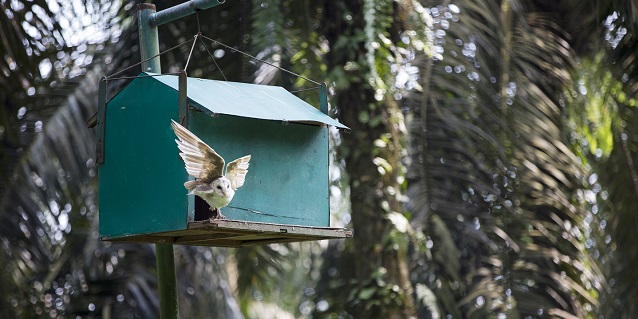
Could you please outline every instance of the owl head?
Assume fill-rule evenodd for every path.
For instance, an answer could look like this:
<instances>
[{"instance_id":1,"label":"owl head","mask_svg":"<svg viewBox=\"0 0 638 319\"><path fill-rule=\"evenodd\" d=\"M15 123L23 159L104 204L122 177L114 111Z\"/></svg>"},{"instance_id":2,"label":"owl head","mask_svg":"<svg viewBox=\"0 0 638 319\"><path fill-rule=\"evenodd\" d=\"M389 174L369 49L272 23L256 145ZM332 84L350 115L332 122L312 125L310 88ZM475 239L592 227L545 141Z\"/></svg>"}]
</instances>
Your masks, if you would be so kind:
<instances>
[{"instance_id":1,"label":"owl head","mask_svg":"<svg viewBox=\"0 0 638 319\"><path fill-rule=\"evenodd\" d=\"M234 190L232 189L230 181L225 177L221 177L216 179L212 181L210 185L217 196L226 198L229 197L233 198L232 197L234 194Z\"/></svg>"}]
</instances>

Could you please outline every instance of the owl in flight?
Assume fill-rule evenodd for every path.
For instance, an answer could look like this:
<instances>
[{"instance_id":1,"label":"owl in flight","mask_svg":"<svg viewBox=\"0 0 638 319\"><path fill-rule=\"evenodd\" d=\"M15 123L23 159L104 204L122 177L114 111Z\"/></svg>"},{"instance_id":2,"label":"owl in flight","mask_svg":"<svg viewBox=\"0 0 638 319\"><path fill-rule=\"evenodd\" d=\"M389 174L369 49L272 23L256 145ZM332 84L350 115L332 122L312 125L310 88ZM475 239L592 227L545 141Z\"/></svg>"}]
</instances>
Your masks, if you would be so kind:
<instances>
[{"instance_id":1,"label":"owl in flight","mask_svg":"<svg viewBox=\"0 0 638 319\"><path fill-rule=\"evenodd\" d=\"M193 194L200 197L208 203L213 214L212 219L227 219L221 213L220 208L227 206L233 198L235 191L243 185L248 169L251 156L249 155L241 157L229 163L226 168L226 174L224 174L225 160L219 155L209 146L187 129L173 120L171 125L179 140L175 140L180 151L180 155L184 162L187 173L196 179L184 183L185 188L189 190L189 194Z\"/></svg>"}]
</instances>

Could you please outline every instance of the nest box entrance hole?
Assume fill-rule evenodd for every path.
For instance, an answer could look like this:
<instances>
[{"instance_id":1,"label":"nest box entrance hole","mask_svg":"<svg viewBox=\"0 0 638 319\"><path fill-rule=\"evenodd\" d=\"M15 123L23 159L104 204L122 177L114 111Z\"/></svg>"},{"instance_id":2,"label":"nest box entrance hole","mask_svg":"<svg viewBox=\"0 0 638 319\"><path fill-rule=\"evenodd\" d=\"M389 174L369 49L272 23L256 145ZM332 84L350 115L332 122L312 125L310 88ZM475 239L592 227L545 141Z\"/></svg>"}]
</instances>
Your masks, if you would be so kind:
<instances>
[{"instance_id":1,"label":"nest box entrance hole","mask_svg":"<svg viewBox=\"0 0 638 319\"><path fill-rule=\"evenodd\" d=\"M195 201L194 202L194 221L199 221L208 220L213 217L213 213L210 209L210 207L207 202L198 196L194 196Z\"/></svg>"}]
</instances>

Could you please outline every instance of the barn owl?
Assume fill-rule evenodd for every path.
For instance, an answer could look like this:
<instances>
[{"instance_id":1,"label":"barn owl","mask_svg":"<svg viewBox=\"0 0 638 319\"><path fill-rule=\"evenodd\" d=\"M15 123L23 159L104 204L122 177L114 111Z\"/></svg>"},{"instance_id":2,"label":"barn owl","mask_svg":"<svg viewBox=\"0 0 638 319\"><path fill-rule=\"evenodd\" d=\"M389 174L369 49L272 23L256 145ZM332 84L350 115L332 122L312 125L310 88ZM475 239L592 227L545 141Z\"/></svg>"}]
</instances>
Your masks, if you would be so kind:
<instances>
[{"instance_id":1,"label":"barn owl","mask_svg":"<svg viewBox=\"0 0 638 319\"><path fill-rule=\"evenodd\" d=\"M224 170L225 160L219 155L209 146L187 129L178 123L172 120L171 126L179 139L175 140L180 151L179 154L185 163L186 172L195 179L184 183L185 188L190 191L189 194L193 194L200 197L208 203L213 214L212 219L227 219L221 213L220 209L228 205L232 199L236 190L244 184L251 156L247 155L228 163L225 175Z\"/></svg>"}]
</instances>

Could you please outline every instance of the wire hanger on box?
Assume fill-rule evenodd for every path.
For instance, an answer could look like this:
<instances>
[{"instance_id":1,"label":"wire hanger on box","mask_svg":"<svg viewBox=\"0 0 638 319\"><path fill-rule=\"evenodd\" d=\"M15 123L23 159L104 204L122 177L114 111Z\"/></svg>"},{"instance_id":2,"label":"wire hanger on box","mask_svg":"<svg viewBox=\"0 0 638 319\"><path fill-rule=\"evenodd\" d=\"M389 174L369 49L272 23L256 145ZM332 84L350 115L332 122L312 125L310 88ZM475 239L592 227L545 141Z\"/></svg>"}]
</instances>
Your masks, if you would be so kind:
<instances>
[{"instance_id":1,"label":"wire hanger on box","mask_svg":"<svg viewBox=\"0 0 638 319\"><path fill-rule=\"evenodd\" d=\"M284 68L256 57L245 52L203 35L201 31L198 10L195 13L197 24L197 32L194 37L177 45L146 59L107 76L103 79L107 81L112 80L127 79L131 79L139 77L149 77L163 75L177 75L183 72L186 72L194 51L195 45L199 41L210 57L226 82L228 81L223 71L217 62L215 57L210 51L204 42L204 40L214 43L230 50L230 51L239 53L251 59L278 69L299 78L317 85L316 87L302 89L292 92L300 92L315 89L322 85L322 84ZM188 57L184 66L183 70L176 72L171 72L159 74L151 74L132 76L116 76L122 73L164 54L189 43L192 42Z\"/></svg>"}]
</instances>

